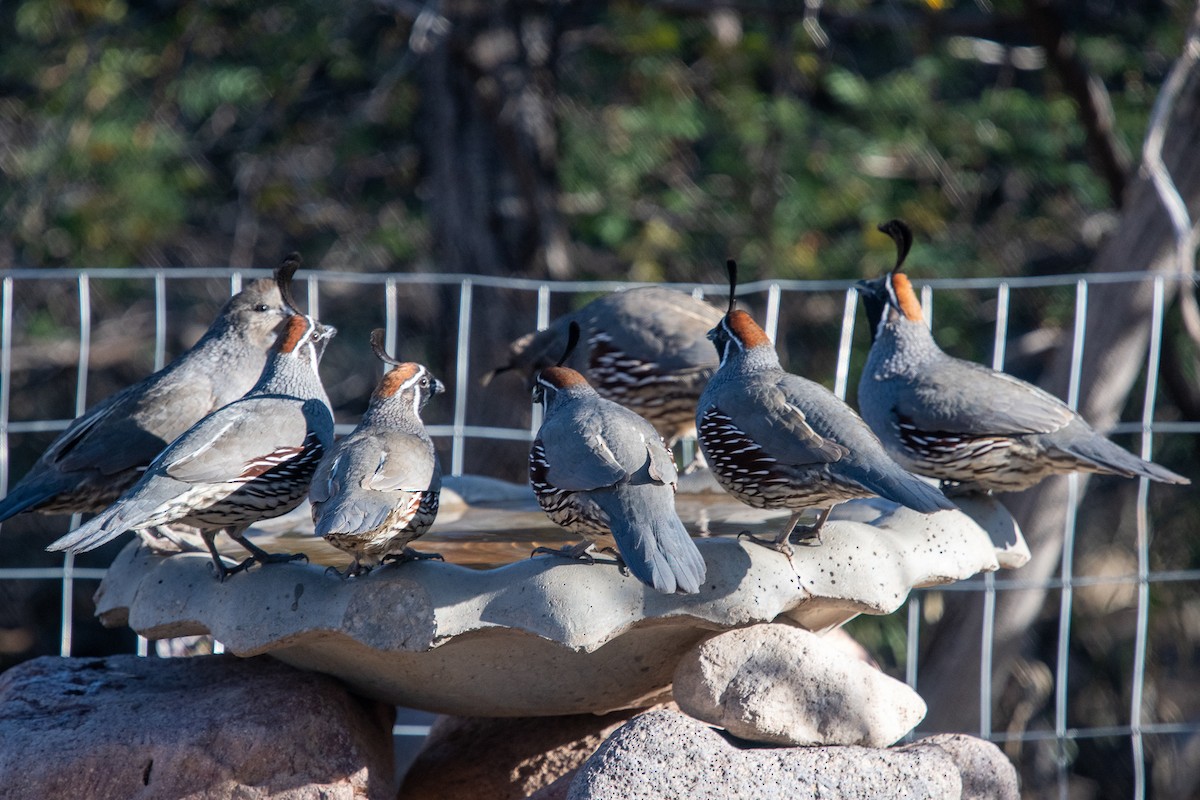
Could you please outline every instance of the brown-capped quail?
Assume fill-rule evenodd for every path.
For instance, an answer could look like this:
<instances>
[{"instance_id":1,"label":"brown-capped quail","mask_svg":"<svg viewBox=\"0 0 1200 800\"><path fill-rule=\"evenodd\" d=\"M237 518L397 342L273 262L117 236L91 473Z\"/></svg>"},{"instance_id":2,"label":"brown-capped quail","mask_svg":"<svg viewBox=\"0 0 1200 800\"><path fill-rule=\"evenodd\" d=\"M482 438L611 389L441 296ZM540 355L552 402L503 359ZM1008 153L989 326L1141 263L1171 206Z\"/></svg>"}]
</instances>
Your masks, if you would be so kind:
<instances>
[{"instance_id":1,"label":"brown-capped quail","mask_svg":"<svg viewBox=\"0 0 1200 800\"><path fill-rule=\"evenodd\" d=\"M421 364L396 361L384 351L382 329L374 330L370 341L377 357L391 367L372 394L367 410L353 432L338 441L321 461L309 491L316 534L354 558L345 575L363 574L382 562L441 557L418 552L407 546L426 531L437 516L442 473L438 456L419 414L431 397L444 391L444 386Z\"/></svg>"},{"instance_id":2,"label":"brown-capped quail","mask_svg":"<svg viewBox=\"0 0 1200 800\"><path fill-rule=\"evenodd\" d=\"M1085 420L1056 397L1028 383L988 367L949 356L934 341L910 281L901 270L911 246L912 232L902 221L892 220L879 227L897 243L897 260L893 269L882 277L857 284L871 329L872 344L859 386L858 401L863 417L898 461L912 471L956 485L956 490L1020 491L1055 473L1089 472L1146 478L1163 483L1186 484L1191 481L1161 466L1138 458L1097 433Z\"/></svg>"},{"instance_id":3,"label":"brown-capped quail","mask_svg":"<svg viewBox=\"0 0 1200 800\"><path fill-rule=\"evenodd\" d=\"M789 554L788 543L804 509L820 508L816 524L802 531L806 538L817 537L834 504L856 498L879 496L926 514L955 507L938 490L907 472L891 459L875 435L850 407L823 386L784 371L769 339L748 313L735 308L736 264L728 262L731 291L729 311L709 335L720 356L720 366L701 396L696 421L699 443L719 484L737 499L756 508L786 508L792 511L789 521L774 540L751 539Z\"/></svg>"}]
</instances>

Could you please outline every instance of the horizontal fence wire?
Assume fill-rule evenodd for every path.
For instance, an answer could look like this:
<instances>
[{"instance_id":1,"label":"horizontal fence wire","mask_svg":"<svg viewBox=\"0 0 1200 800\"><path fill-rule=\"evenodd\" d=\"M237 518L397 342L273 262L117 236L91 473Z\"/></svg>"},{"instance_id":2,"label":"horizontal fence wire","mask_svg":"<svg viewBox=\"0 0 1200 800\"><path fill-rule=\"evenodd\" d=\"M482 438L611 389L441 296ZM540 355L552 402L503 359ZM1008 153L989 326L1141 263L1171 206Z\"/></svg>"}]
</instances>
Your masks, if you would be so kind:
<instances>
[{"instance_id":1,"label":"horizontal fence wire","mask_svg":"<svg viewBox=\"0 0 1200 800\"><path fill-rule=\"evenodd\" d=\"M1124 575L1076 576L1073 566L1078 485L1073 478L1059 575L1039 581L989 574L935 589L915 590L907 603L905 680L915 686L919 669L918 642L922 624L922 599L930 592L980 592L984 595L979 682L980 736L999 744L1045 742L1055 744L1058 795L1068 797L1069 743L1087 738L1128 737L1135 759L1135 797L1145 796L1144 736L1179 735L1200 733L1200 722L1158 723L1144 719L1143 698L1152 585L1200 581L1200 570L1150 570L1146 535L1151 523L1145 478L1137 492L1137 570ZM317 313L325 288L336 284L380 286L387 350L394 353L401 326L400 287L458 289L458 320L455 326L453 416L451 423L429 425L432 437L451 440L451 474L461 474L470 443L482 440L530 442L540 423L540 409L534 408L530 427L471 425L467 419L471 335L479 290L494 289L530 293L536 311L527 329L542 330L551 322L552 298L620 290L640 284L620 281L557 281L477 275L300 271L296 283L305 285L310 312ZM74 402L76 414L88 406L87 388L92 351L94 286L110 281L149 280L153 287L154 329L153 365L156 370L165 364L168 333L171 326L166 293L173 282L203 279L227 280L230 293L238 292L246 280L271 276L268 270L205 268L125 268L117 269L13 269L0 278L0 490L5 490L18 477L11 474L11 435L48 434L64 430L72 420L57 418L11 420L14 297L21 284L51 280L72 282L78 295L78 356ZM1157 421L1153 419L1163 327L1165 286L1173 281L1193 285L1192 276L1126 273L928 280L920 295L927 319L932 319L937 294L948 289L995 293L995 323L991 366L1001 370L1005 365L1013 290L1056 289L1074 291L1068 404L1075 408L1079 399L1089 287L1101 284L1137 284L1153 281L1154 301L1150 350L1141 420L1116 423L1107 434L1141 434L1141 455L1149 459L1153 434L1200 435L1200 421ZM1068 703L1070 624L1076 587L1136 586L1137 637L1131 688L1131 724L1080 729L1069 724ZM1030 589L1058 591L1060 611L1052 729L1010 732L993 728L992 648L997 593ZM765 309L764 328L774 342L783 324L783 298L796 293L842 292L836 364L831 383L836 395L844 399L849 385L859 298L848 280L765 280L739 285L738 297L753 298ZM0 580L58 580L62 586L61 653L72 652L71 599L76 581L100 581L105 570L75 568L69 555L57 568L0 564ZM667 284L700 298L727 293L725 284ZM427 726L405 726L404 735L423 735ZM338 434L348 433L354 425L340 424ZM147 654L141 639L137 652Z\"/></svg>"}]
</instances>

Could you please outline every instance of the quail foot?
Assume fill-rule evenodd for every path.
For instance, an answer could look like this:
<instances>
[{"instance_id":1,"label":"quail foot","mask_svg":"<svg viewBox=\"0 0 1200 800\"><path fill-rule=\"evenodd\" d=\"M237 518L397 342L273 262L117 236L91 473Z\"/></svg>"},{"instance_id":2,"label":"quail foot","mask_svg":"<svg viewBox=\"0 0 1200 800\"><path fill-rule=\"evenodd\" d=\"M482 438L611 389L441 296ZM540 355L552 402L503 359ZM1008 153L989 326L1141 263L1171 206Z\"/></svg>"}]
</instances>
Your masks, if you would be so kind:
<instances>
[{"instance_id":1,"label":"quail foot","mask_svg":"<svg viewBox=\"0 0 1200 800\"><path fill-rule=\"evenodd\" d=\"M559 553L566 556L591 558L584 552L591 544L616 553L625 567L640 581L663 593L697 594L706 576L706 564L675 510L674 498L677 476L674 460L654 426L630 410L599 396L578 371L562 365L578 340L578 323L570 325L567 349L559 364L538 371L533 392L535 400L544 404L546 414L529 453L530 481L538 501L551 520L587 541Z\"/></svg>"},{"instance_id":2,"label":"quail foot","mask_svg":"<svg viewBox=\"0 0 1200 800\"><path fill-rule=\"evenodd\" d=\"M0 522L26 510L47 513L97 512L105 507L136 482L149 463L171 442L205 416L242 396L258 381L282 323L289 314L276 287L278 278L288 279L300 262L290 255L273 279L256 280L230 299L197 343L159 371L90 408L57 437L28 472L0 501Z\"/></svg>"},{"instance_id":3,"label":"quail foot","mask_svg":"<svg viewBox=\"0 0 1200 800\"><path fill-rule=\"evenodd\" d=\"M442 557L413 550L407 546L426 531L437 516L442 473L437 453L419 414L431 397L444 391L444 386L421 364L397 361L384 351L382 329L374 330L370 341L377 357L391 367L372 394L369 406L355 430L336 444L321 460L309 491L316 534L354 558L343 577L364 574L382 562Z\"/></svg>"},{"instance_id":4,"label":"quail foot","mask_svg":"<svg viewBox=\"0 0 1200 800\"><path fill-rule=\"evenodd\" d=\"M333 418L317 370L320 357L335 330L297 312L287 319L258 382L245 396L211 413L182 434L154 459L137 483L108 508L75 531L53 543L48 549L78 553L96 548L125 532L178 521L199 528L220 580L257 562L292 560L301 556L268 554L245 538L244 531L254 522L288 513L304 499L316 465L333 442ZM224 565L215 547L215 537L222 530L253 555L232 570ZM280 283L285 303L294 309L284 281Z\"/></svg>"},{"instance_id":5,"label":"quail foot","mask_svg":"<svg viewBox=\"0 0 1200 800\"><path fill-rule=\"evenodd\" d=\"M834 505L849 499L879 496L926 514L955 507L940 491L905 471L888 456L881 443L852 409L824 387L783 370L771 341L748 313L735 308L736 264L728 261L731 288L729 310L709 335L719 355L720 365L700 398L696 421L699 443L719 484L737 499L755 508L792 510L788 522L774 539L748 538L789 555L793 532L819 542L819 532ZM797 530L798 521L806 508L820 509L815 525Z\"/></svg>"},{"instance_id":6,"label":"quail foot","mask_svg":"<svg viewBox=\"0 0 1200 800\"><path fill-rule=\"evenodd\" d=\"M934 341L908 277L901 271L912 242L911 230L902 221L892 220L879 227L898 244L896 264L884 277L858 283L873 340L859 385L858 400L862 415L897 460L912 471L954 484L957 491L1019 491L1032 486L1049 475L1081 471L1151 479L1163 483L1186 484L1191 481L1161 466L1136 457L1100 435L1062 401L1039 388L1004 373L945 354Z\"/></svg>"}]
</instances>

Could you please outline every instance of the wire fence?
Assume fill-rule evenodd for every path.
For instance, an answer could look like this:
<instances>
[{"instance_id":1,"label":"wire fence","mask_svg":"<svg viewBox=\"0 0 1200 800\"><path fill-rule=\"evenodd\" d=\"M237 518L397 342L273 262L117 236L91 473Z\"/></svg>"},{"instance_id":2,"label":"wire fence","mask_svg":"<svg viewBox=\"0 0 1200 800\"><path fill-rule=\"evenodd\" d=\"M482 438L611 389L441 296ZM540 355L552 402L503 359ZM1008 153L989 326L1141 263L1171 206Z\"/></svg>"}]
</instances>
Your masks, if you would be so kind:
<instances>
[{"instance_id":1,"label":"wire fence","mask_svg":"<svg viewBox=\"0 0 1200 800\"><path fill-rule=\"evenodd\" d=\"M1146 741L1147 736L1193 736L1200 732L1200 720L1156 721L1146 718L1145 685L1150 656L1151 590L1165 585L1200 582L1200 569L1152 569L1149 542L1154 523L1146 479L1141 479L1136 498L1136 570L1126 574L1076 575L1078 481L1072 478L1059 575L1045 580L1024 579L1020 573L992 574L935 591L982 593L984 614L979 675L979 736L1000 743L1054 743L1058 796L1068 797L1072 743L1092 738L1127 737L1133 761L1133 795L1147 796ZM575 296L620 289L634 284L611 282L559 282L461 275L373 274L302 271L296 281L307 289L309 312L319 315L326 298L362 289L376 306L357 304L357 312L385 328L388 351L393 353L410 305L402 311L402 295L418 290L456 293L458 317L453 329L446 374L454 374L450 419L428 425L434 440L449 441L451 474L462 474L469 449L484 440L527 443L541 422L534 408L528 425L475 424L469 414L469 394L478 384L471 374L472 333L480 313L479 292L497 290L526 296L530 329L547 327L556 306L569 305ZM77 303L78 351L71 408L78 414L99 398L88 395L94 348L94 301L98 287L117 285L142 295L153 310L153 369L167 362L169 333L175 324L167 298L173 283L185 281L227 281L229 293L238 292L246 279L267 276L266 271L186 268L139 269L11 270L0 279L0 490L21 476L11 474L11 454L16 437L53 434L66 428L70 418L11 417L15 341L29 339L29 331L14 327L20 294L38 282L53 281L70 286ZM1000 369L1006 365L1014 292L1049 291L1071 293L1071 378L1067 401L1074 408L1079 401L1090 287L1101 283L1152 284L1153 304L1140 419L1120 423L1109 433L1140 435L1140 456L1151 459L1154 434L1200 435L1200 421L1155 422L1167 289L1179 276L1120 273L1086 276L1044 276L1003 279L931 280L921 290L927 319L932 319L936 297L943 291L969 291L983 296L994 313L991 365ZM1052 728L1012 730L998 727L992 713L997 699L993 679L993 638L997 593L1033 589L1059 593ZM1134 587L1136 624L1128 689L1128 724L1073 726L1070 706L1072 626L1077 589L1099 586ZM841 303L836 344L832 385L838 397L847 397L854 355L862 356L864 335L856 336L858 295L845 281L761 281L740 286L739 297L762 306L764 327L773 342L779 332L788 298L819 294ZM52 580L61 583L60 653L73 654L73 595L76 582L101 580L105 569L77 567L69 554L55 567L0 563L0 581ZM918 680L926 589L914 592L907 605L904 677L914 687ZM676 285L698 297L727 292L723 285ZM423 736L425 726L408 724L399 734ZM146 642L139 639L139 654L148 654ZM343 434L354 426L346 423L337 428ZM490 296L482 308L493 313ZM828 376L807 375L822 382Z\"/></svg>"}]
</instances>

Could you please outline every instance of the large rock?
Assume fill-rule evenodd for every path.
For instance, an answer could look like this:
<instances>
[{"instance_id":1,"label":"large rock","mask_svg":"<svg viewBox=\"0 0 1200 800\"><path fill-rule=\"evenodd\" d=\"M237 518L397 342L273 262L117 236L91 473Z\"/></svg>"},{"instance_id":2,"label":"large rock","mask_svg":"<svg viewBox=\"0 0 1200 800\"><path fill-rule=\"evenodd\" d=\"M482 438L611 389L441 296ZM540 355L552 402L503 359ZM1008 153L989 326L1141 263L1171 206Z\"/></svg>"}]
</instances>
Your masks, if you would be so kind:
<instances>
[{"instance_id":1,"label":"large rock","mask_svg":"<svg viewBox=\"0 0 1200 800\"><path fill-rule=\"evenodd\" d=\"M16 798L77 798L127 800L134 798L225 798L285 800L375 798L391 794L393 708L357 698L327 676L306 674L273 660L211 656L186 659L163 659L117 656L105 658L37 658L0 676L0 796Z\"/></svg>"},{"instance_id":2,"label":"large rock","mask_svg":"<svg viewBox=\"0 0 1200 800\"><path fill-rule=\"evenodd\" d=\"M316 564L272 564L217 583L204 553L186 553L164 558L131 544L116 558L95 599L105 625L126 625L151 639L210 633L235 655L269 654L292 665L337 676L359 692L401 706L463 716L551 716L645 707L665 697L679 657L716 632L784 618L811 630L831 629L860 613L888 614L901 605L912 588L956 581L999 567L1010 542L993 542L993 525L984 528L959 510L924 515L881 502L844 504L839 510L871 521L835 520L825 525L821 546L797 547L791 559L771 549L725 537L696 540L709 568L704 589L695 596L661 595L608 564L571 563L553 557L525 558L494 569L470 569L451 563L425 561L378 569L364 577L344 581Z\"/></svg>"},{"instance_id":3,"label":"large rock","mask_svg":"<svg viewBox=\"0 0 1200 800\"><path fill-rule=\"evenodd\" d=\"M750 741L785 745L856 745L883 748L899 740L922 720L927 710L924 702L912 689L806 630L779 624L764 624L728 632L707 640L681 659L675 673L673 694L681 710L698 719L723 727L731 734Z\"/></svg>"},{"instance_id":4,"label":"large rock","mask_svg":"<svg viewBox=\"0 0 1200 800\"><path fill-rule=\"evenodd\" d=\"M604 715L581 714L557 717L521 718L493 718L442 716L435 721L422 749L406 775L400 795L405 800L518 800L550 786L565 776L569 776L590 757L607 736L627 722L636 712L622 711ZM569 777L557 787L565 795Z\"/></svg>"},{"instance_id":5,"label":"large rock","mask_svg":"<svg viewBox=\"0 0 1200 800\"><path fill-rule=\"evenodd\" d=\"M941 737L887 750L854 746L740 749L711 727L682 714L656 710L639 716L615 732L579 770L568 791L568 800L655 800L666 797L685 797L691 800L727 800L736 796L763 800L885 800L905 798L935 798L943 800L1017 800L1015 770L993 744L961 736L948 743ZM997 773L993 775L977 775L980 769Z\"/></svg>"}]
</instances>

